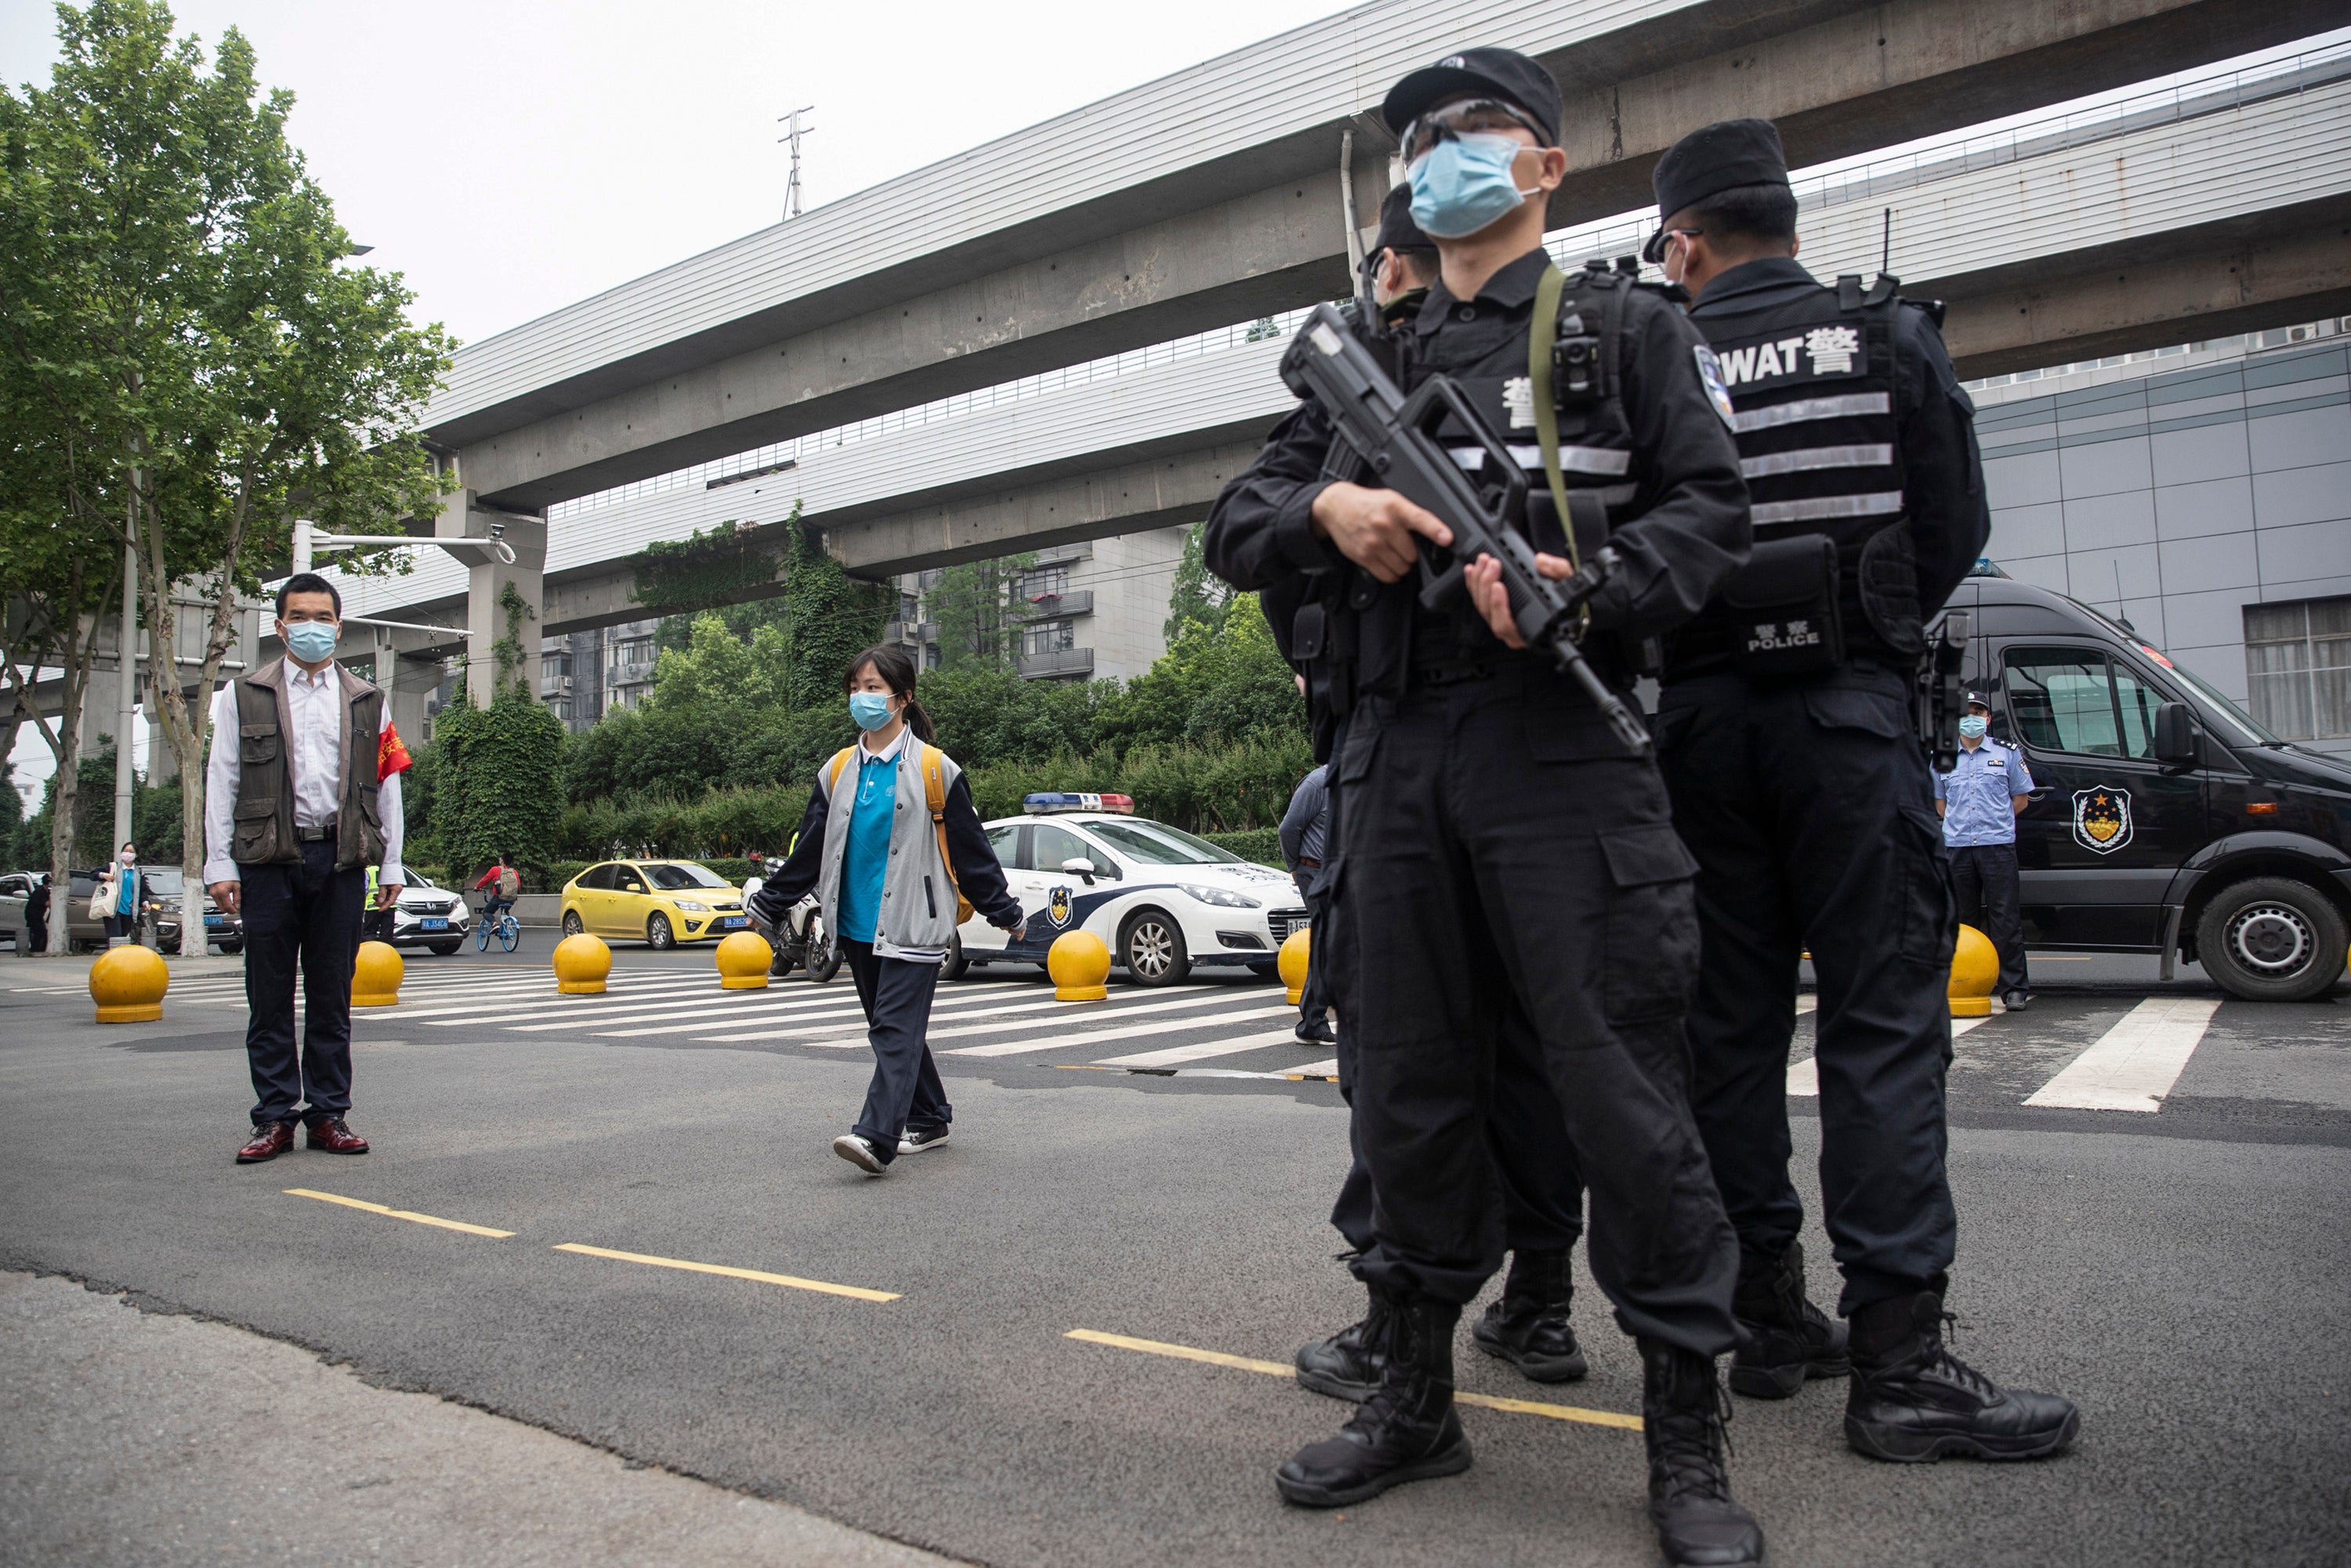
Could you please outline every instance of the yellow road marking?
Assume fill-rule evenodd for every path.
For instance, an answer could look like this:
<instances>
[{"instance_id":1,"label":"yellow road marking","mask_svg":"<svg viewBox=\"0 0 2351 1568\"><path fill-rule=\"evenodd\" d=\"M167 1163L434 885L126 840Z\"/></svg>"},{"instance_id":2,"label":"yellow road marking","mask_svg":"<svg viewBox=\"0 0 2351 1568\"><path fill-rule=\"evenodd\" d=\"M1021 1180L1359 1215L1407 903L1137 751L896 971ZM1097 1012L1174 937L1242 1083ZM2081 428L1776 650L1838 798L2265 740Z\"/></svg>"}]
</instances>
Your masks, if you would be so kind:
<instances>
[{"instance_id":1,"label":"yellow road marking","mask_svg":"<svg viewBox=\"0 0 2351 1568\"><path fill-rule=\"evenodd\" d=\"M382 1205L317 1190L297 1187L284 1190L287 1194L325 1202L423 1225L485 1237L501 1239L512 1237L515 1232L489 1228L412 1211L392 1208Z\"/></svg>"},{"instance_id":2,"label":"yellow road marking","mask_svg":"<svg viewBox=\"0 0 2351 1568\"><path fill-rule=\"evenodd\" d=\"M1148 1354L1293 1379L1296 1368L1290 1364L1084 1329L1067 1331L1066 1338ZM1644 1426L1638 1416L1456 1391L1455 1403L1513 1413L1534 1415L1554 1419L1639 1431Z\"/></svg>"},{"instance_id":3,"label":"yellow road marking","mask_svg":"<svg viewBox=\"0 0 2351 1568\"><path fill-rule=\"evenodd\" d=\"M899 1300L898 1294L764 1271L610 1249L581 1244L556 1244L554 1249L599 1258L745 1280L879 1302Z\"/></svg>"}]
</instances>

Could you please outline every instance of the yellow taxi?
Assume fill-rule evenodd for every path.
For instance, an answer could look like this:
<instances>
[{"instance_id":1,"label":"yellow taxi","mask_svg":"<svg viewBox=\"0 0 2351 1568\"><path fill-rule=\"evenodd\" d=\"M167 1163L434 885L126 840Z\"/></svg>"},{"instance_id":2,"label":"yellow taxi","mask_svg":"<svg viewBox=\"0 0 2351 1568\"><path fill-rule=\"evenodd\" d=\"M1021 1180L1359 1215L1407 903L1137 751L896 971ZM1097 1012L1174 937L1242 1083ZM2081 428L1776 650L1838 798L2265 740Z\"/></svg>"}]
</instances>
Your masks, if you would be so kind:
<instances>
[{"instance_id":1,"label":"yellow taxi","mask_svg":"<svg viewBox=\"0 0 2351 1568\"><path fill-rule=\"evenodd\" d=\"M562 888L560 924L566 936L586 932L607 939L643 940L657 950L666 950L683 942L715 939L748 926L740 890L705 866L685 860L624 860L597 863L581 872Z\"/></svg>"}]
</instances>

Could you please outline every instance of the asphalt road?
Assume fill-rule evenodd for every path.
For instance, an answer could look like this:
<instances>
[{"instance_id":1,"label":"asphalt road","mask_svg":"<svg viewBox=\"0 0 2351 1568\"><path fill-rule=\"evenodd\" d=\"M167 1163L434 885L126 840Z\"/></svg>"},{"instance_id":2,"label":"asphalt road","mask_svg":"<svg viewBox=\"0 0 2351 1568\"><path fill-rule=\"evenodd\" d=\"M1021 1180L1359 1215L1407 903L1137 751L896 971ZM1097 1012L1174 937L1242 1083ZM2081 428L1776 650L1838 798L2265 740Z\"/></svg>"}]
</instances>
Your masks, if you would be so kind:
<instances>
[{"instance_id":1,"label":"asphalt road","mask_svg":"<svg viewBox=\"0 0 2351 1568\"><path fill-rule=\"evenodd\" d=\"M1276 1364L1359 1310L1323 1217L1344 1159L1344 1111L1309 1049L1280 1041L1278 990L1233 978L1073 1008L1013 970L943 990L934 1033L956 1112L955 1143L869 1180L826 1150L852 1117L869 1070L841 981L720 996L705 953L621 952L611 996L557 999L530 933L514 956L412 957L401 1007L361 1018L353 1124L377 1145L357 1160L299 1152L261 1167L232 1165L248 1098L234 972L184 972L159 1025L95 1026L74 965L1 962L0 1025L0 1267L61 1274L292 1342L387 1387L430 1392L652 1464L955 1557L996 1563L1651 1563L1638 1433L1585 1419L1468 1408L1476 1469L1332 1515L1280 1505L1270 1469L1345 1413L1275 1375L1070 1336L1072 1330ZM2339 1563L2351 1556L2351 1001L2212 1008L2158 1112L2095 1111L2023 1103L2133 1019L2152 989L2124 976L2063 984L2045 967L2032 1011L1991 1019L1956 1041L1951 1149L1963 1233L1954 1295L1961 1353L2004 1380L2070 1393L2086 1411L2076 1450L2032 1467L1878 1467L1843 1448L1837 1383L1781 1405L1739 1404L1734 1474L1783 1563ZM1637 1362L1584 1275L1577 1310L1595 1367L1587 1383L1539 1390L1460 1342L1463 1389L1617 1416L1638 1410ZM1800 1171L1818 1148L1810 1100L1792 1097ZM800 1282L683 1270L682 1260ZM2192 982L2158 998L2218 1001Z\"/></svg>"}]
</instances>

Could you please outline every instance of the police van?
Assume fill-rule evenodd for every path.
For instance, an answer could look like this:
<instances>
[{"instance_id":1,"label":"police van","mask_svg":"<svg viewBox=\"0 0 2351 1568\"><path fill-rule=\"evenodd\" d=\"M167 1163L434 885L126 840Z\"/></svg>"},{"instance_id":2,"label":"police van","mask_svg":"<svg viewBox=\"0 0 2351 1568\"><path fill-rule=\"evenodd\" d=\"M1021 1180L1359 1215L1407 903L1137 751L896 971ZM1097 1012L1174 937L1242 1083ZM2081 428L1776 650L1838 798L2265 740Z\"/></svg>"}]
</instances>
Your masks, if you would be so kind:
<instances>
[{"instance_id":1,"label":"police van","mask_svg":"<svg viewBox=\"0 0 2351 1568\"><path fill-rule=\"evenodd\" d=\"M1264 977L1274 975L1279 946L1307 915L1288 873L1249 862L1188 832L1135 815L1130 797L1044 791L1025 797L1023 815L984 824L991 846L1027 915L1026 939L1017 944L976 915L958 929L958 952L950 956L946 977L956 978L973 967L1006 962L1042 964L1052 943L1065 932L1082 929L1099 936L1132 981L1147 988L1178 983L1196 967L1246 967Z\"/></svg>"},{"instance_id":2,"label":"police van","mask_svg":"<svg viewBox=\"0 0 2351 1568\"><path fill-rule=\"evenodd\" d=\"M2178 958L2198 962L2220 988L2243 999L2300 1001L2322 995L2344 975L2351 926L2351 762L2283 741L2120 621L2066 596L2014 580L1987 560L1955 592L1947 610L1970 616L1963 681L1991 699L1991 733L2022 748L2035 787L2017 826L2025 940L2036 948L2158 954L2166 980Z\"/></svg>"}]
</instances>

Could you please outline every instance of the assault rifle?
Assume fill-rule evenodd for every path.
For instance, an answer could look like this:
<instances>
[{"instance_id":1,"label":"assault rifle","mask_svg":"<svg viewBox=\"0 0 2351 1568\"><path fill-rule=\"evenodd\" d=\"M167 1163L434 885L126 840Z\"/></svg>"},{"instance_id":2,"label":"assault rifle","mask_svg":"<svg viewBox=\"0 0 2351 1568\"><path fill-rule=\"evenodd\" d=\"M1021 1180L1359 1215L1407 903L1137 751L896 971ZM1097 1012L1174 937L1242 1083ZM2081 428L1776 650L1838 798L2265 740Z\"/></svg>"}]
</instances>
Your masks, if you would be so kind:
<instances>
[{"instance_id":1,"label":"assault rifle","mask_svg":"<svg viewBox=\"0 0 2351 1568\"><path fill-rule=\"evenodd\" d=\"M1433 611L1463 591L1465 565L1486 554L1499 562L1512 615L1528 645L1547 650L1560 669L1581 685L1628 749L1643 754L1650 740L1639 720L1583 657L1576 640L1583 605L1618 567L1614 551L1600 548L1564 582L1544 578L1537 569L1534 551L1515 520L1522 517L1528 484L1518 463L1451 378L1437 375L1405 397L1331 305L1315 307L1284 354L1280 374L1294 393L1315 400L1334 424L1338 437L1369 466L1378 482L1439 517L1452 531L1451 561L1438 566L1427 543L1420 546L1421 602ZM1472 433L1486 453L1477 481L1435 439L1433 430L1447 415Z\"/></svg>"},{"instance_id":2,"label":"assault rifle","mask_svg":"<svg viewBox=\"0 0 2351 1568\"><path fill-rule=\"evenodd\" d=\"M1920 657L1913 711L1920 742L1938 772L1949 772L1956 765L1958 751L1955 725L1961 706L1960 670L1970 631L1970 615L1965 611L1949 612L1928 633L1928 646Z\"/></svg>"}]
</instances>

